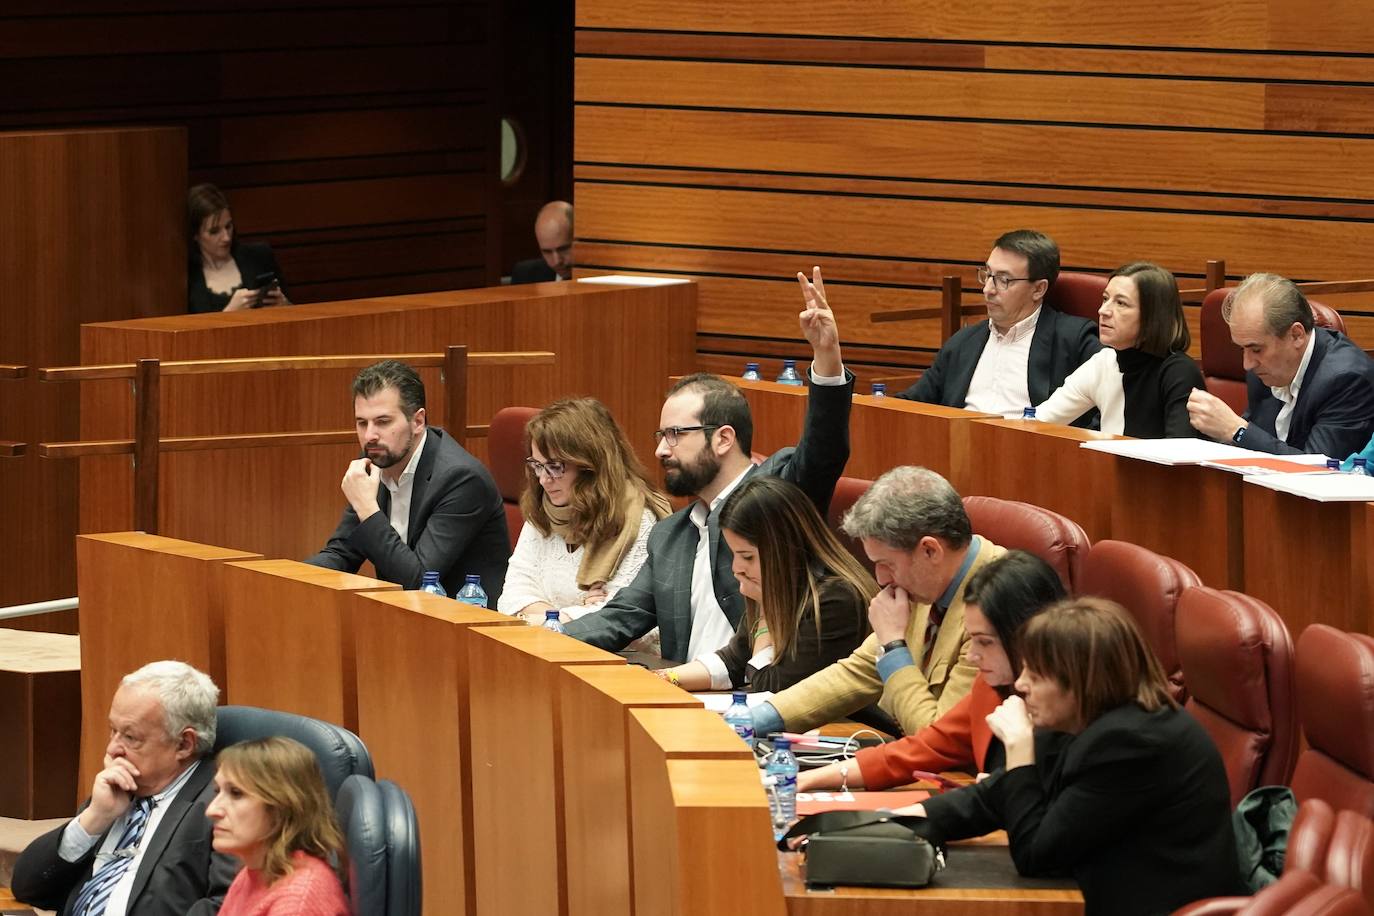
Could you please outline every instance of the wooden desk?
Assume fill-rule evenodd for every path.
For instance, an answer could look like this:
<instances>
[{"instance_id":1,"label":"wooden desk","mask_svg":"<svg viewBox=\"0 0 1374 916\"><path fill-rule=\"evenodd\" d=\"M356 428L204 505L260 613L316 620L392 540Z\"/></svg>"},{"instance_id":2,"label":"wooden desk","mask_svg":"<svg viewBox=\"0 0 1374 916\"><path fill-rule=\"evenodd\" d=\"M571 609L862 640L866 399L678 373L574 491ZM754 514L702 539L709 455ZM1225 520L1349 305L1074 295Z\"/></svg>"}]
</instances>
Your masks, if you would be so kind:
<instances>
[{"instance_id":1,"label":"wooden desk","mask_svg":"<svg viewBox=\"0 0 1374 916\"><path fill-rule=\"evenodd\" d=\"M0 816L28 820L69 816L75 809L79 751L81 744L80 639L72 635L0 629L0 733L6 736L5 752L0 755Z\"/></svg>"},{"instance_id":2,"label":"wooden desk","mask_svg":"<svg viewBox=\"0 0 1374 916\"><path fill-rule=\"evenodd\" d=\"M234 704L267 707L322 719L358 731L357 697L352 597L357 592L399 591L398 585L289 560L261 560L226 564L224 573L226 674L221 701Z\"/></svg>"},{"instance_id":3,"label":"wooden desk","mask_svg":"<svg viewBox=\"0 0 1374 916\"><path fill-rule=\"evenodd\" d=\"M1103 433L1030 421L994 419L977 421L969 426L970 469L967 487L958 489L962 496L984 495L1030 503L1060 513L1082 526L1092 542L1111 537L1112 503L1116 495L1116 466L1110 456L1080 448L1083 441L1117 438Z\"/></svg>"},{"instance_id":4,"label":"wooden desk","mask_svg":"<svg viewBox=\"0 0 1374 916\"><path fill-rule=\"evenodd\" d=\"M1251 484L1242 486L1244 546L1244 592L1271 605L1284 620L1295 640L1309 623L1324 623L1345 630L1369 634L1371 630L1370 600L1374 597L1374 573L1370 537L1374 532L1374 503L1321 503Z\"/></svg>"},{"instance_id":5,"label":"wooden desk","mask_svg":"<svg viewBox=\"0 0 1374 916\"><path fill-rule=\"evenodd\" d=\"M565 864L563 786L562 667L573 665L625 665L624 659L559 634L535 627L478 628L472 628L468 642L469 690L471 709L472 799L477 913L542 915L565 914L568 906Z\"/></svg>"},{"instance_id":6,"label":"wooden desk","mask_svg":"<svg viewBox=\"0 0 1374 916\"><path fill-rule=\"evenodd\" d=\"M789 916L912 916L964 916L969 913L990 916L1077 916L1083 912L1083 895L1076 889L1035 885L1050 885L1058 882L1018 879L1004 846L965 847L953 846L949 849L950 868L938 874L932 886L919 890L848 887L811 890L805 887L802 858L799 853L777 853ZM1006 887L958 887L961 852L965 855L1005 856Z\"/></svg>"},{"instance_id":7,"label":"wooden desk","mask_svg":"<svg viewBox=\"0 0 1374 916\"><path fill-rule=\"evenodd\" d=\"M569 916L629 916L633 912L632 847L629 810L631 774L628 746L629 713L633 709L702 709L700 701L638 666L598 666L580 665L563 668L559 707L561 719L567 895Z\"/></svg>"},{"instance_id":8,"label":"wooden desk","mask_svg":"<svg viewBox=\"0 0 1374 916\"><path fill-rule=\"evenodd\" d=\"M850 424L851 456L844 474L872 480L898 464L923 465L943 475L963 494L969 460L969 429L973 420L992 419L993 415L887 397L875 398L870 395L855 395ZM805 414L807 389L770 382L752 382L732 378L741 388L750 403L754 421L754 451L765 455L796 443L800 436Z\"/></svg>"},{"instance_id":9,"label":"wooden desk","mask_svg":"<svg viewBox=\"0 0 1374 916\"><path fill-rule=\"evenodd\" d=\"M371 752L378 775L405 788L416 808L421 838L425 913L475 913L470 715L468 669L468 630L475 626L524 627L524 621L420 591L360 592L352 600L359 734Z\"/></svg>"},{"instance_id":10,"label":"wooden desk","mask_svg":"<svg viewBox=\"0 0 1374 916\"><path fill-rule=\"evenodd\" d=\"M469 370L468 423L485 424L502 406L544 406L556 398L591 394L607 404L649 468L658 469L652 455L666 378L694 367L696 284L641 288L575 282L511 286L90 325L82 327L82 363L130 362L138 358L184 359L232 357L436 352L451 344L465 344L473 351L550 350L557 354L556 365ZM161 460L160 533L209 543L237 545L273 557L306 557L317 551L337 524L344 504L338 484L356 445L165 453ZM260 432L347 430L354 426L350 370L162 378L162 437ZM131 526L131 471L127 456L81 458L81 531L121 530ZM129 383L104 380L81 385L81 436L86 439L124 439L133 431ZM437 369L423 369L429 418L439 426L447 408ZM473 439L469 450L485 459L485 440Z\"/></svg>"},{"instance_id":11,"label":"wooden desk","mask_svg":"<svg viewBox=\"0 0 1374 916\"><path fill-rule=\"evenodd\" d=\"M146 663L162 659L179 659L208 674L223 691L225 686L224 632L225 563L258 559L258 554L137 532L79 535L76 546L80 630L82 634L81 686L83 733L78 791L84 796L102 765L110 703L122 677Z\"/></svg>"}]
</instances>

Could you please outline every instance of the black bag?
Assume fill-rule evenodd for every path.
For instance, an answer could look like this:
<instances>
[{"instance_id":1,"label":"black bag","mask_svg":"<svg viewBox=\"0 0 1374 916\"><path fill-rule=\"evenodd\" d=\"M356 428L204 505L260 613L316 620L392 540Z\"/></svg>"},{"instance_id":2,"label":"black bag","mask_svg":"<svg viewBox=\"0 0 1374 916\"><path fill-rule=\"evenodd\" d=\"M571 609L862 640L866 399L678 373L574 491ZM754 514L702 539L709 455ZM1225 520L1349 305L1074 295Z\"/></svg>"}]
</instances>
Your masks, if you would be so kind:
<instances>
[{"instance_id":1,"label":"black bag","mask_svg":"<svg viewBox=\"0 0 1374 916\"><path fill-rule=\"evenodd\" d=\"M929 833L929 824L924 817L898 816L882 811L829 811L805 817L798 821L777 845L786 851L788 838L805 835L810 837L805 853L805 880L808 887L844 885L909 888L924 888L945 864L944 849L923 834Z\"/></svg>"}]
</instances>

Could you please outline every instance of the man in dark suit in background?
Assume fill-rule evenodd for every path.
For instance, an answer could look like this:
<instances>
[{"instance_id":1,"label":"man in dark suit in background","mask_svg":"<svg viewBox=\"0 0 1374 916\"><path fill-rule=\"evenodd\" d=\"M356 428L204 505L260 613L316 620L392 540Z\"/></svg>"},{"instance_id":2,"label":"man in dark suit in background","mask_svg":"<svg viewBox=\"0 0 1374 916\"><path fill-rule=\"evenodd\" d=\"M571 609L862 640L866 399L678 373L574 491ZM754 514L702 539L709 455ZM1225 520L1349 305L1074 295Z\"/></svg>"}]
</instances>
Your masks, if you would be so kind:
<instances>
[{"instance_id":1,"label":"man in dark suit in background","mask_svg":"<svg viewBox=\"0 0 1374 916\"><path fill-rule=\"evenodd\" d=\"M773 475L797 484L824 513L849 455L848 421L855 379L843 366L834 315L827 304L819 267L812 283L798 273L807 305L800 315L801 329L813 348L807 413L799 445L781 450L756 466L751 463L752 419L748 403L735 385L717 376L701 373L685 377L671 388L661 412L657 454L666 472L666 486L674 496L695 496L690 505L659 522L650 532L647 560L636 577L597 612L566 624L567 634L599 647L616 651L659 626L663 659L684 662L717 650L731 638L745 605L732 569L733 554L721 536L718 520L722 502L751 474Z\"/></svg>"},{"instance_id":2,"label":"man in dark suit in background","mask_svg":"<svg viewBox=\"0 0 1374 916\"><path fill-rule=\"evenodd\" d=\"M212 851L212 826L204 811L215 795L213 759L218 689L208 676L179 661L152 662L124 678L112 701L109 717L110 734L102 770L96 775L88 804L69 823L33 841L21 854L14 868L12 891L18 900L68 916L117 916L214 916L238 869L238 860Z\"/></svg>"},{"instance_id":3,"label":"man in dark suit in background","mask_svg":"<svg viewBox=\"0 0 1374 916\"><path fill-rule=\"evenodd\" d=\"M1187 405L1193 427L1217 441L1230 441L1244 448L1276 454L1323 454L1341 459L1363 447L1374 431L1374 362L1345 336L1315 325L1312 309L1300 290L1289 280L1273 274L1252 274L1229 294L1221 310L1235 344L1241 348L1247 376L1248 407L1245 418L1236 415L1224 401L1204 391L1193 390Z\"/></svg>"},{"instance_id":4,"label":"man in dark suit in background","mask_svg":"<svg viewBox=\"0 0 1374 916\"><path fill-rule=\"evenodd\" d=\"M355 573L365 560L371 561L379 578L412 590L420 586L424 571L437 571L451 597L463 585L465 574L479 574L491 607L496 606L504 580L511 547L502 500L489 471L442 429L427 426L423 382L410 366L395 360L386 360L363 369L353 381L356 429L364 455L350 463L340 486L348 502L339 525L324 549L305 562L323 567Z\"/></svg>"},{"instance_id":5,"label":"man in dark suit in background","mask_svg":"<svg viewBox=\"0 0 1374 916\"><path fill-rule=\"evenodd\" d=\"M1041 403L1062 385L1067 376L1101 348L1094 322L1043 307L1044 297L1059 274L1060 252L1054 240L1034 230L1014 230L999 237L978 277L982 283L989 319L959 330L942 346L932 365L916 383L897 397L1019 418L1024 408ZM1083 426L1096 414L1092 412L1074 423Z\"/></svg>"},{"instance_id":6,"label":"man in dark suit in background","mask_svg":"<svg viewBox=\"0 0 1374 916\"><path fill-rule=\"evenodd\" d=\"M541 208L535 222L535 235L543 258L518 261L512 272L512 284L570 280L573 267L573 209L569 203L562 201L553 201Z\"/></svg>"}]
</instances>

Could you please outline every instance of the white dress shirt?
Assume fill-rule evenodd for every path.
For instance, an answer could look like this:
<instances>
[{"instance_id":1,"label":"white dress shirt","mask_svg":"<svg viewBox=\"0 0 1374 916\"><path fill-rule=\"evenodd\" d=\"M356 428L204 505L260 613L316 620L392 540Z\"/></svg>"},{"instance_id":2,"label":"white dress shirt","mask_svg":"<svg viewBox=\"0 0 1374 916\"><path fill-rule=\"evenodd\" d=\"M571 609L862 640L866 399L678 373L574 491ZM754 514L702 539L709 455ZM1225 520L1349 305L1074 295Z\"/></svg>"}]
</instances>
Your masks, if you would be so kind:
<instances>
[{"instance_id":1,"label":"white dress shirt","mask_svg":"<svg viewBox=\"0 0 1374 916\"><path fill-rule=\"evenodd\" d=\"M1282 387L1270 387L1274 397L1280 400L1283 404L1275 420L1275 433L1277 438L1286 443L1295 406L1314 348L1316 336L1315 331L1309 333L1305 351L1293 380L1289 385Z\"/></svg>"},{"instance_id":2,"label":"white dress shirt","mask_svg":"<svg viewBox=\"0 0 1374 916\"><path fill-rule=\"evenodd\" d=\"M153 836L164 814L199 765L198 760L160 793L153 796L153 805L139 843L133 852L133 858L109 896L105 911L108 916L127 913L130 894L149 838ZM59 844L59 857L68 862L75 862L85 855L99 838L86 833L78 818L73 818L65 828ZM97 853L98 858L93 866L92 875L99 870L101 862L100 856L112 854L125 828L129 816L134 809L132 804L126 813L115 820L106 833L105 839Z\"/></svg>"},{"instance_id":3,"label":"white dress shirt","mask_svg":"<svg viewBox=\"0 0 1374 916\"><path fill-rule=\"evenodd\" d=\"M391 525L403 543L408 544L408 528L414 478L427 436L427 430L422 430L414 445L411 456L399 478L394 483L383 471L382 482L391 494L389 512Z\"/></svg>"},{"instance_id":4,"label":"white dress shirt","mask_svg":"<svg viewBox=\"0 0 1374 916\"><path fill-rule=\"evenodd\" d=\"M989 321L989 337L970 382L964 405L966 409L995 414L1012 419L1020 418L1025 407L1031 406L1028 384L1028 365L1030 348L1040 312L1038 307L1031 315L1016 323L1003 334Z\"/></svg>"}]
</instances>

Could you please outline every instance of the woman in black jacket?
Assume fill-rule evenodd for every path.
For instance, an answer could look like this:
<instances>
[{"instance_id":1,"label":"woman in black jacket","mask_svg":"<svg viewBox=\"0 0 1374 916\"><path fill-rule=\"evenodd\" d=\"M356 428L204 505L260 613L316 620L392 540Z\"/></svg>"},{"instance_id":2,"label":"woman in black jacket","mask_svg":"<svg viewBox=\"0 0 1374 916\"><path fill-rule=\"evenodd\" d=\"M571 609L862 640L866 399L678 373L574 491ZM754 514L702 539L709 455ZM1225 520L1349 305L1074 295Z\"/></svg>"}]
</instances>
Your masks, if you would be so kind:
<instances>
[{"instance_id":1,"label":"woman in black jacket","mask_svg":"<svg viewBox=\"0 0 1374 916\"><path fill-rule=\"evenodd\" d=\"M867 608L877 589L875 581L838 540L800 487L779 478L756 476L745 481L725 501L718 516L721 535L733 553L732 567L747 605L733 637L723 648L680 666L659 671L659 675L688 690L746 689L750 692L779 691L848 656L868 634Z\"/></svg>"},{"instance_id":2,"label":"woman in black jacket","mask_svg":"<svg viewBox=\"0 0 1374 916\"><path fill-rule=\"evenodd\" d=\"M1024 666L1014 694L986 719L1006 750L1006 766L978 784L929 800L902 813L924 814L936 839L959 839L1005 828L1017 871L1026 876L1071 875L1080 883L1088 914L1165 914L1195 899L1241 892L1230 810L1230 793L1221 757L1206 730L1170 698L1163 670L1128 613L1115 603L1095 598L1067 599L1026 622L1018 643Z\"/></svg>"},{"instance_id":3,"label":"woman in black jacket","mask_svg":"<svg viewBox=\"0 0 1374 916\"><path fill-rule=\"evenodd\" d=\"M270 246L265 243L239 243L235 234L232 214L226 196L212 184L202 184L191 188L188 194L189 263L187 272L188 288L188 310L193 313L232 311L262 307L290 305L284 291L279 267Z\"/></svg>"}]
</instances>

